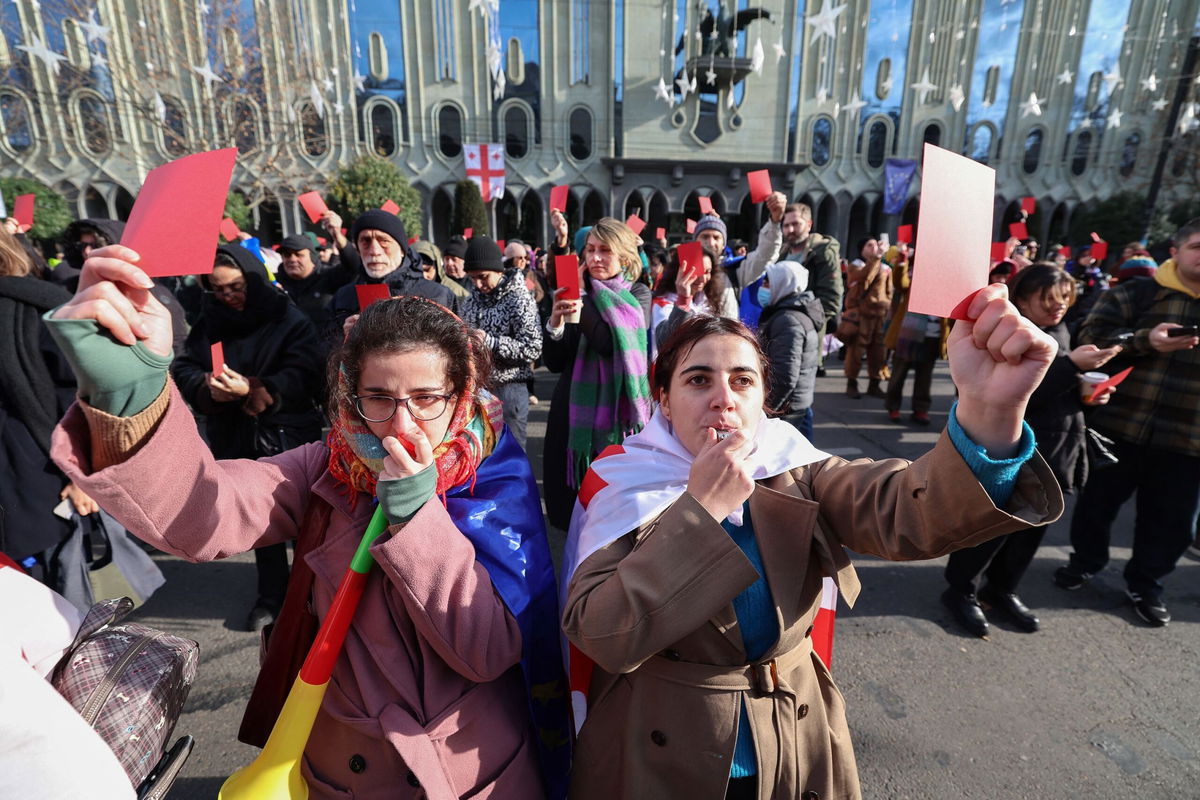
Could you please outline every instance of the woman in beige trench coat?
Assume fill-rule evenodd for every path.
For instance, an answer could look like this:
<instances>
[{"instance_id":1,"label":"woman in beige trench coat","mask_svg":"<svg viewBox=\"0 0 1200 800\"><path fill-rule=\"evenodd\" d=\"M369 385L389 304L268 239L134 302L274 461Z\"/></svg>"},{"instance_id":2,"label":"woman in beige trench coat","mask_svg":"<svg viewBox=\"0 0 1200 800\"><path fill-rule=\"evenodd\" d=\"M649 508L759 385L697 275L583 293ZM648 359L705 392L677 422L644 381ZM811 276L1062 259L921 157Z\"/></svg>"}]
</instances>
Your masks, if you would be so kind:
<instances>
[{"instance_id":1,"label":"woman in beige trench coat","mask_svg":"<svg viewBox=\"0 0 1200 800\"><path fill-rule=\"evenodd\" d=\"M843 548L895 560L933 558L999 535L1051 522L1062 512L1062 495L1022 421L1025 403L1055 354L1054 342L1021 318L998 286L981 291L950 338L951 368L960 396L947 430L930 452L918 460L848 461L816 451L787 424L763 417L766 362L751 333L734 321L705 317L681 326L660 352L654 374L659 407L646 429L594 463L572 523L565 558L564 629L572 645L594 662L575 758L571 796L580 799L859 798L861 792L842 698L810 639L825 576L831 577L850 606L858 594L858 580Z\"/></svg>"}]
</instances>

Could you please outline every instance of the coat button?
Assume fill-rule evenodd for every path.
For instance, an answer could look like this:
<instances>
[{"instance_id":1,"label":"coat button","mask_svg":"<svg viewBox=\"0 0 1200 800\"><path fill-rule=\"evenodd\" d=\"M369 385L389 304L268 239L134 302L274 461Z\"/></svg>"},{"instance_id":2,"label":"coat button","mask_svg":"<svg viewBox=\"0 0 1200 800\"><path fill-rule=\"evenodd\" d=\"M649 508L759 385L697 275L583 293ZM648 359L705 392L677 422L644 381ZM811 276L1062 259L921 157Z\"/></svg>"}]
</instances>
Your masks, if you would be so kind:
<instances>
[{"instance_id":1,"label":"coat button","mask_svg":"<svg viewBox=\"0 0 1200 800\"><path fill-rule=\"evenodd\" d=\"M667 741L666 735L661 730L653 730L650 735L651 741L656 745L661 747L666 745Z\"/></svg>"},{"instance_id":2,"label":"coat button","mask_svg":"<svg viewBox=\"0 0 1200 800\"><path fill-rule=\"evenodd\" d=\"M812 790L803 792L801 796L801 800L820 800L820 796L818 792Z\"/></svg>"},{"instance_id":3,"label":"coat button","mask_svg":"<svg viewBox=\"0 0 1200 800\"><path fill-rule=\"evenodd\" d=\"M353 754L349 760L349 769L353 772L357 774L364 772L366 767L365 759L360 754Z\"/></svg>"},{"instance_id":4,"label":"coat button","mask_svg":"<svg viewBox=\"0 0 1200 800\"><path fill-rule=\"evenodd\" d=\"M420 783L416 775L412 771L408 771L406 778L406 781L411 787L416 788L420 788Z\"/></svg>"},{"instance_id":5,"label":"coat button","mask_svg":"<svg viewBox=\"0 0 1200 800\"><path fill-rule=\"evenodd\" d=\"M805 718L809 712L809 708L808 704L800 704L797 709L798 718L801 719Z\"/></svg>"},{"instance_id":6,"label":"coat button","mask_svg":"<svg viewBox=\"0 0 1200 800\"><path fill-rule=\"evenodd\" d=\"M811 635L813 631L813 626L809 625L804 635L806 639L807 638L811 637Z\"/></svg>"},{"instance_id":7,"label":"coat button","mask_svg":"<svg viewBox=\"0 0 1200 800\"><path fill-rule=\"evenodd\" d=\"M663 652L663 656L669 660L674 661L680 661L681 657L680 653L676 650L672 649L668 649Z\"/></svg>"}]
</instances>

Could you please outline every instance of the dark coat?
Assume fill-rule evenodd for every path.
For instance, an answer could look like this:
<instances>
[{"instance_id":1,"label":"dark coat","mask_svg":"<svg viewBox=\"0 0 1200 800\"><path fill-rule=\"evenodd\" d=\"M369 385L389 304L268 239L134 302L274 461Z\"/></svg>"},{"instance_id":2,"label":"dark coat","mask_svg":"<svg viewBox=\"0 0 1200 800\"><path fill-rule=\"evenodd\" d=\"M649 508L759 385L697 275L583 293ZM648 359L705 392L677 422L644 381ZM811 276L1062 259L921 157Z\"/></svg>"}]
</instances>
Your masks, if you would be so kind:
<instances>
[{"instance_id":1,"label":"dark coat","mask_svg":"<svg viewBox=\"0 0 1200 800\"><path fill-rule=\"evenodd\" d=\"M821 303L812 292L793 293L768 307L762 314L759 321L758 334L770 364L769 391L767 397L767 407L781 414L800 412L812 407L816 373L820 357L820 330L825 320Z\"/></svg>"},{"instance_id":2,"label":"dark coat","mask_svg":"<svg viewBox=\"0 0 1200 800\"><path fill-rule=\"evenodd\" d=\"M553 393L547 420L543 457L543 492L550 524L563 530L568 529L577 491L568 481L569 466L567 456L569 432L569 411L572 374L581 340L605 357L613 356L612 329L601 317L590 294L583 294L580 324L565 324L562 339L555 340L545 333L542 355L546 367L560 376ZM651 313L651 292L645 285L634 282L629 290L641 305L648 327Z\"/></svg>"},{"instance_id":3,"label":"dark coat","mask_svg":"<svg viewBox=\"0 0 1200 800\"><path fill-rule=\"evenodd\" d=\"M1041 383L1033 393L1028 403L1025 418L1035 433L1038 449L1066 493L1079 488L1086 482L1088 467L1086 456L1085 422L1079 380L1080 371L1070 359L1071 344L1065 321L1045 330L1057 341L1059 350Z\"/></svg>"},{"instance_id":4,"label":"dark coat","mask_svg":"<svg viewBox=\"0 0 1200 800\"><path fill-rule=\"evenodd\" d=\"M354 283L343 286L335 293L331 307L333 334L339 336L342 324L349 316L359 313L357 294L354 286L360 284L373 284L386 283L390 288L391 296L409 295L428 298L457 313L459 300L450 289L440 284L425 279L421 271L421 262L412 249L408 249L404 260L397 269L380 279L371 278L363 271L357 252L349 246L341 250L343 264L352 264L358 276Z\"/></svg>"},{"instance_id":5,"label":"dark coat","mask_svg":"<svg viewBox=\"0 0 1200 800\"><path fill-rule=\"evenodd\" d=\"M232 311L211 296L205 297L205 309L189 335L184 351L173 363L170 371L182 394L195 411L206 415L208 441L216 458L251 458L274 454L277 448L285 449L319 439L322 420L318 406L324 366L317 334L310 320L281 292L266 282L265 270L253 255L238 246L224 246L217 249L234 257L246 278L248 291L245 309L241 312ZM214 402L207 386L207 376L211 371L211 343L221 341L226 363L244 377L261 383L273 397L274 403L255 418L244 411L242 401ZM247 261L237 251L245 252Z\"/></svg>"}]
</instances>

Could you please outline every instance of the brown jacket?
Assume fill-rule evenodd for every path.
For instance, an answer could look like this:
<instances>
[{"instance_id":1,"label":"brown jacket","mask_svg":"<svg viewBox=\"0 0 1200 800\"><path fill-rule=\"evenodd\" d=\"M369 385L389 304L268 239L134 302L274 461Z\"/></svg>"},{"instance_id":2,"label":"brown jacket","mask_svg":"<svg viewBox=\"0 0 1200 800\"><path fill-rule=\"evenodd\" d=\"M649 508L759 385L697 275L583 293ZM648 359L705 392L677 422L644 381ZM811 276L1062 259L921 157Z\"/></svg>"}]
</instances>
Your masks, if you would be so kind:
<instances>
[{"instance_id":1,"label":"brown jacket","mask_svg":"<svg viewBox=\"0 0 1200 800\"><path fill-rule=\"evenodd\" d=\"M858 310L861 319L883 319L889 312L893 296L892 270L882 262L878 262L873 269L865 267L848 272L845 305L846 310Z\"/></svg>"},{"instance_id":2,"label":"brown jacket","mask_svg":"<svg viewBox=\"0 0 1200 800\"><path fill-rule=\"evenodd\" d=\"M572 578L563 615L567 638L597 663L590 688L588 716L576 746L571 795L573 799L666 798L717 800L724 797L737 733L739 703L746 702L758 760L759 798L795 798L812 791L824 799L861 797L843 700L826 667L812 651L810 635L820 599L822 575L834 576L848 605L857 597L858 580L843 548L894 560L928 559L1014 531L1053 522L1062 512L1062 495L1050 470L1037 454L1021 469L1013 496L1005 510L996 509L945 433L931 452L914 462L898 460L848 462L836 457L760 482L750 499L751 516L777 614L781 638L756 665L748 665L731 600L758 578L757 571L725 531L690 494L685 494L654 521L586 558Z\"/></svg>"}]
</instances>

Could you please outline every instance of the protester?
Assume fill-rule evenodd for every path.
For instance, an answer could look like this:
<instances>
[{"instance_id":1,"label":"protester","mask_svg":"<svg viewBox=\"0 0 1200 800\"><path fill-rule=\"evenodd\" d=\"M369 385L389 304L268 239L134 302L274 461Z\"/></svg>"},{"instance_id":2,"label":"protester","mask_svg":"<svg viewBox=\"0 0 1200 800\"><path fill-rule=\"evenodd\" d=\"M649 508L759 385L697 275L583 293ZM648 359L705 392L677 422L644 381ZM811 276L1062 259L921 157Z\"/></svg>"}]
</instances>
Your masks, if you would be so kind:
<instances>
[{"instance_id":1,"label":"protester","mask_svg":"<svg viewBox=\"0 0 1200 800\"><path fill-rule=\"evenodd\" d=\"M283 239L280 245L279 252L282 258L282 271L276 276L279 284L302 312L307 316L318 332L328 330L333 323L330 305L337 290L355 280L356 272L342 267L325 267L319 264L311 240L305 235L293 235Z\"/></svg>"},{"instance_id":2,"label":"protester","mask_svg":"<svg viewBox=\"0 0 1200 800\"><path fill-rule=\"evenodd\" d=\"M880 382L885 378L886 354L884 347L884 330L886 318L891 308L893 293L891 269L882 260L882 249L875 238L865 238L858 243L858 250L864 262L863 267L848 274L848 278L842 327L850 317L858 322L845 341L846 345L844 371L847 381L846 396L858 400L862 395L858 388L857 379L865 354L868 374L867 395L881 398L885 396Z\"/></svg>"},{"instance_id":3,"label":"protester","mask_svg":"<svg viewBox=\"0 0 1200 800\"><path fill-rule=\"evenodd\" d=\"M1069 334L1063 321L1068 307L1076 300L1075 280L1053 264L1041 263L1022 270L1009 287L1013 303L1027 320L1052 337L1057 344L1057 353L1043 379L1028 400L1025 418L1036 436L1039 452L1046 461L1064 493L1071 493L1087 481L1084 406L1108 403L1111 389L1085 403L1081 393L1080 374L1100 368L1121 350L1119 346L1102 349L1088 343L1071 350ZM941 597L961 626L971 634L982 637L989 635L989 625L982 604L1002 613L1022 631L1036 632L1041 622L1015 592L1034 557L1047 528L1038 526L997 537L950 554L944 574L948 587Z\"/></svg>"},{"instance_id":4,"label":"protester","mask_svg":"<svg viewBox=\"0 0 1200 800\"><path fill-rule=\"evenodd\" d=\"M557 299L545 328L543 356L547 369L560 375L552 397L544 438L543 487L548 520L563 531L569 524L579 485L592 459L608 445L619 443L625 436L641 430L650 415L647 352L647 333L651 301L650 290L635 281L641 269L636 236L624 223L606 216L586 231L581 262L582 300ZM578 311L579 323L566 319Z\"/></svg>"},{"instance_id":5,"label":"protester","mask_svg":"<svg viewBox=\"0 0 1200 800\"><path fill-rule=\"evenodd\" d=\"M805 203L794 203L786 206L782 219L782 229L783 243L777 259L795 261L802 264L809 272L809 287L821 302L825 312L827 330L830 322L841 311L843 298L843 284L840 263L838 242L831 237L827 237L813 231L813 217L811 208Z\"/></svg>"},{"instance_id":6,"label":"protester","mask_svg":"<svg viewBox=\"0 0 1200 800\"><path fill-rule=\"evenodd\" d=\"M471 283L465 272L464 262L467 246L466 240L461 236L452 236L448 243L442 250L444 269L447 277L457 283L469 292Z\"/></svg>"},{"instance_id":7,"label":"protester","mask_svg":"<svg viewBox=\"0 0 1200 800\"><path fill-rule=\"evenodd\" d=\"M41 315L70 299L70 294L60 286L35 276L25 251L11 234L0 228L0 510L0 551L26 566L37 579L49 584L56 583L54 549L72 534L72 522L53 513L56 506L66 497L81 516L98 510L95 501L62 474L50 459L50 438L55 424L72 402L76 387L74 374L42 323Z\"/></svg>"},{"instance_id":8,"label":"protester","mask_svg":"<svg viewBox=\"0 0 1200 800\"><path fill-rule=\"evenodd\" d=\"M653 797L861 797L841 693L812 647L811 627L820 604L823 576L832 577L851 606L860 586L845 549L892 559L933 558L994 536L1053 521L1062 511L1061 495L1021 418L1025 404L1054 355L1054 342L1019 317L1000 287L980 291L951 335L952 369L961 394L948 428L931 452L916 461L847 462L816 450L790 425L763 417L766 361L752 334L740 322L697 316L679 328L656 359L654 386L659 408L645 430L593 465L595 492L574 520L564 559L566 636L595 666L590 679L588 714L579 735L572 779L572 798Z\"/></svg>"},{"instance_id":9,"label":"protester","mask_svg":"<svg viewBox=\"0 0 1200 800\"><path fill-rule=\"evenodd\" d=\"M820 337L817 331L824 325L823 309L813 293L807 290L808 271L796 262L782 261L767 267L764 284L758 291L763 312L759 320L758 336L769 363L768 389L765 402L767 410L774 416L779 416L792 424L811 442L813 438L812 407L816 375L820 352Z\"/></svg>"},{"instance_id":10,"label":"protester","mask_svg":"<svg viewBox=\"0 0 1200 800\"><path fill-rule=\"evenodd\" d=\"M1012 278L1016 272L1016 265L1012 262L1007 260L1003 260L992 265L989 273L988 280L989 284L1007 284Z\"/></svg>"},{"instance_id":11,"label":"protester","mask_svg":"<svg viewBox=\"0 0 1200 800\"><path fill-rule=\"evenodd\" d=\"M897 268L894 274L896 292L900 297L888 327L884 341L885 348L892 351L891 371L885 396L885 408L892 423L900 423L905 381L911 369L914 375L911 403L911 421L924 427L930 424L929 412L932 405L932 379L937 360L946 358L950 326L948 320L932 315L919 314L908 311L909 291L914 264L910 262Z\"/></svg>"},{"instance_id":12,"label":"protester","mask_svg":"<svg viewBox=\"0 0 1200 800\"><path fill-rule=\"evenodd\" d=\"M445 270L445 258L441 250L430 241L421 240L413 244L413 249L419 256L422 266L422 276L427 280L444 286L450 290L460 301L470 295L469 281L464 285L449 277Z\"/></svg>"},{"instance_id":13,"label":"protester","mask_svg":"<svg viewBox=\"0 0 1200 800\"><path fill-rule=\"evenodd\" d=\"M82 291L55 314L62 320L103 318L118 342L97 333L73 338L56 329L81 375L80 398L56 432L55 454L59 462L141 537L167 551L198 563L303 537L311 584L291 611L324 617L378 501L390 525L369 549L380 569L368 580L303 755L302 772L312 797L394 797L402 786L432 797L538 798L545 795L535 756L539 743L565 742L566 724L556 630L553 574L530 468L513 438L504 434L494 404L477 389L488 380L488 357L467 325L434 303L413 296L373 303L352 326L330 368L337 380L329 402L335 425L327 443L311 443L266 460L213 460L196 434L189 414L163 366L169 350L164 310L138 288L147 282L132 251L114 246L95 253L85 267ZM531 719L528 686L537 685L540 700ZM295 643L271 637L267 661L274 646L293 648ZM182 479L163 484L166 472Z\"/></svg>"},{"instance_id":14,"label":"protester","mask_svg":"<svg viewBox=\"0 0 1200 800\"><path fill-rule=\"evenodd\" d=\"M323 350L316 330L306 315L267 282L265 269L253 254L236 244L218 247L212 275L203 277L209 291L199 320L188 337L184 351L171 363L171 374L183 399L205 418L207 440L216 459L257 458L275 455L321 437L322 420L319 410ZM244 625L256 632L274 621L283 603L289 575L286 543L256 548L257 596ZM211 345L221 342L226 363L220 373L212 362Z\"/></svg>"},{"instance_id":15,"label":"protester","mask_svg":"<svg viewBox=\"0 0 1200 800\"><path fill-rule=\"evenodd\" d=\"M473 290L462 306L462 321L483 332L483 346L490 351L494 369L490 386L502 404L505 425L524 450L527 439L526 432L530 397L527 382L532 376L531 363L540 357L543 346L540 321L535 303L525 284L524 271L514 266L505 267L498 245L487 236L475 236L469 242L464 262L466 272L473 280Z\"/></svg>"},{"instance_id":16,"label":"protester","mask_svg":"<svg viewBox=\"0 0 1200 800\"><path fill-rule=\"evenodd\" d=\"M1174 236L1175 260L1158 268L1153 277L1130 280L1102 294L1079 330L1079 341L1104 347L1123 334L1134 333L1120 355L1111 362L1111 371L1133 368L1109 404L1093 411L1088 424L1112 439L1118 463L1093 472L1082 491L1072 518L1070 563L1055 572L1055 582L1064 589L1077 590L1108 564L1112 523L1121 507L1136 490L1138 497L1132 556L1123 569L1128 597L1137 615L1152 627L1165 626L1172 618L1162 598L1163 582L1195 536L1200 506L1200 377L1200 340L1193 326L1189 335L1169 336L1171 329L1200 325L1200 217L1187 222Z\"/></svg>"},{"instance_id":17,"label":"protester","mask_svg":"<svg viewBox=\"0 0 1200 800\"><path fill-rule=\"evenodd\" d=\"M720 260L717 252L705 245L702 250L703 271L682 270L678 248L672 249L665 269L658 283L659 289L654 292L649 332L651 358L657 353L657 342L665 341L679 324L696 314L711 314L733 319L738 319L738 303L733 289L727 285L724 271L716 268Z\"/></svg>"},{"instance_id":18,"label":"protester","mask_svg":"<svg viewBox=\"0 0 1200 800\"><path fill-rule=\"evenodd\" d=\"M1120 284L1138 277L1153 277L1157 271L1158 265L1149 254L1143 250L1134 254L1119 265L1116 274L1116 283Z\"/></svg>"}]
</instances>

